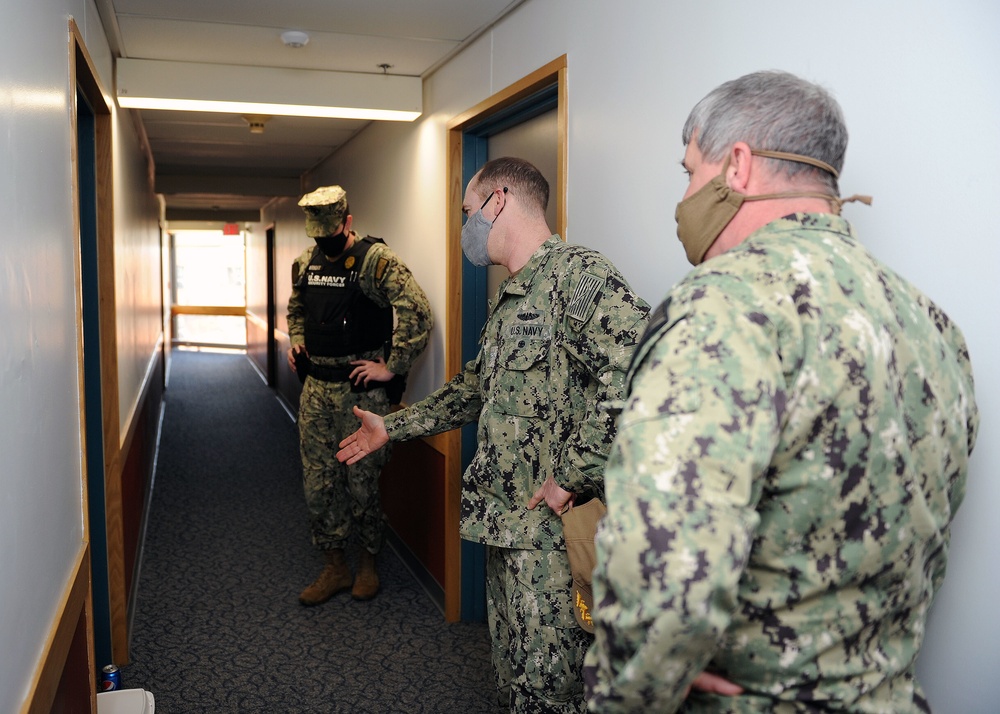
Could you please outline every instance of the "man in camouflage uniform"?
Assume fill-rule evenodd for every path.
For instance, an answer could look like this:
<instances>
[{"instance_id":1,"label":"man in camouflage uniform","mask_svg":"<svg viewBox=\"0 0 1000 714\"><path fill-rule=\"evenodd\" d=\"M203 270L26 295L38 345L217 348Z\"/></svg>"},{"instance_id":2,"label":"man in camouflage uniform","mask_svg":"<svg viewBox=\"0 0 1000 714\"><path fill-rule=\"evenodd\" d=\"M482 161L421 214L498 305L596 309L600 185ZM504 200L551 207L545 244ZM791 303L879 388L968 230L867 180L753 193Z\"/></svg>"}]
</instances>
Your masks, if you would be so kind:
<instances>
[{"instance_id":1,"label":"man in camouflage uniform","mask_svg":"<svg viewBox=\"0 0 1000 714\"><path fill-rule=\"evenodd\" d=\"M629 393L607 467L607 515L598 532L594 578L595 640L585 667L590 711L601 712L929 712L914 671L929 606L944 577L951 521L962 499L978 423L968 351L960 331L932 301L866 251L839 212L837 173L842 165L848 137L838 104L822 89L789 74L766 72L722 84L693 109L683 131L690 186L677 210L679 236L695 268L655 311L629 371Z\"/></svg>"},{"instance_id":2,"label":"man in camouflage uniform","mask_svg":"<svg viewBox=\"0 0 1000 714\"><path fill-rule=\"evenodd\" d=\"M359 237L353 230L345 191L338 186L323 187L303 197L299 203L306 213L306 234L317 242L298 257L292 269L292 292L288 303L289 365L304 380L298 415L305 495L310 515L313 544L325 553L326 565L319 577L298 596L302 605L317 605L350 588L355 599L366 600L374 598L380 587L374 560L383 543L385 528L378 487L381 470L390 457L388 450L366 463L346 467L334 458L338 441L357 426L350 409L356 405L381 415L401 399L403 377L426 345L433 322L427 298L406 266L380 239ZM343 552L354 525L361 545L359 571L353 578Z\"/></svg>"},{"instance_id":3,"label":"man in camouflage uniform","mask_svg":"<svg viewBox=\"0 0 1000 714\"><path fill-rule=\"evenodd\" d=\"M469 218L463 231L463 249L472 262L502 264L512 273L491 303L477 358L440 390L405 410L383 418L357 411L363 426L343 443L338 457L352 463L388 442L436 434L478 420L478 448L463 480L461 537L487 544L487 608L493 648L493 663L501 706L515 712L580 712L584 709L581 667L590 636L576 626L570 595L572 580L559 516L572 500L579 503L603 494L603 471L615 424L604 403L621 397L630 352L646 323L649 306L631 290L619 272L600 254L552 236L544 217L549 185L535 167L521 159L503 158L488 162L469 184L462 208Z\"/></svg>"}]
</instances>

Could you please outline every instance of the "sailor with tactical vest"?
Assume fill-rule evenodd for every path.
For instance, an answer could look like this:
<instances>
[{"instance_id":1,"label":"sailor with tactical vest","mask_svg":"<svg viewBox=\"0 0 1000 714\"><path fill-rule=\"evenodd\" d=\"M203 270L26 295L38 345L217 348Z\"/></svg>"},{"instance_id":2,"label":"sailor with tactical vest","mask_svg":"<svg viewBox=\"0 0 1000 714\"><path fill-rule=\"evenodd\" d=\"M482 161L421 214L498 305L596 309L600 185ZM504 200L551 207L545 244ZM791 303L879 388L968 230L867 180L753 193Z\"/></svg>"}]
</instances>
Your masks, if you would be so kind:
<instances>
[{"instance_id":1,"label":"sailor with tactical vest","mask_svg":"<svg viewBox=\"0 0 1000 714\"><path fill-rule=\"evenodd\" d=\"M384 541L385 522L379 495L380 472L391 454L380 452L377 457L348 467L335 459L338 442L357 427L352 408L356 405L384 416L401 399L407 371L426 346L433 321L427 297L405 264L379 238L361 237L353 230L345 189L329 185L303 196L299 203L306 214L306 234L316 242L298 257L292 267L292 291L288 303L289 365L303 382L298 419L305 496L310 516L313 544L325 554L326 565L318 578L298 595L301 605L318 605L349 588L357 601L374 598L380 586L374 560ZM353 533L361 548L357 577L353 576L345 558L345 548Z\"/></svg>"}]
</instances>

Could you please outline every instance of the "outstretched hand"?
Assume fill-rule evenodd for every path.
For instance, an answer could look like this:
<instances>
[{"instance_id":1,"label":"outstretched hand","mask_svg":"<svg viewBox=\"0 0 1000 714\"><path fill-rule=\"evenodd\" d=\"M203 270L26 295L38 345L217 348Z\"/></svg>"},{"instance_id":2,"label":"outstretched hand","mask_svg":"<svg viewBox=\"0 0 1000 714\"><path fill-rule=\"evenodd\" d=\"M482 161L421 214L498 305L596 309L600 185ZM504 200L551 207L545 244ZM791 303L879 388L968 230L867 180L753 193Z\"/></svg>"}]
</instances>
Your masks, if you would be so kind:
<instances>
[{"instance_id":1,"label":"outstretched hand","mask_svg":"<svg viewBox=\"0 0 1000 714\"><path fill-rule=\"evenodd\" d=\"M357 406L353 406L353 414L361 420L361 425L358 430L339 443L340 448L336 455L338 461L351 465L385 445L389 440L382 417L374 413L362 410Z\"/></svg>"}]
</instances>

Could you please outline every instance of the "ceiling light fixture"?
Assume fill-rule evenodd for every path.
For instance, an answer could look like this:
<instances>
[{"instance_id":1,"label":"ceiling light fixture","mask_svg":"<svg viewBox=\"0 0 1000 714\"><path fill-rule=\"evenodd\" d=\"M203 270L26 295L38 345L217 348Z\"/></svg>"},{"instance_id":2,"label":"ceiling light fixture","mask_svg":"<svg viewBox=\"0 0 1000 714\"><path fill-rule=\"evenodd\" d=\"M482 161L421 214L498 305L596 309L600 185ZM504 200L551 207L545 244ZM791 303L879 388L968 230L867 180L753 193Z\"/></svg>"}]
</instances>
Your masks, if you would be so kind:
<instances>
[{"instance_id":1,"label":"ceiling light fixture","mask_svg":"<svg viewBox=\"0 0 1000 714\"><path fill-rule=\"evenodd\" d=\"M116 62L117 97L119 105L124 108L217 112L256 115L304 116L372 120L414 121L422 112L422 84L420 78L397 75L306 70L119 58Z\"/></svg>"},{"instance_id":2,"label":"ceiling light fixture","mask_svg":"<svg viewBox=\"0 0 1000 714\"><path fill-rule=\"evenodd\" d=\"M300 48L305 46L309 41L309 36L307 33L300 31L290 30L282 33L281 38L282 42L288 47L293 48Z\"/></svg>"}]
</instances>

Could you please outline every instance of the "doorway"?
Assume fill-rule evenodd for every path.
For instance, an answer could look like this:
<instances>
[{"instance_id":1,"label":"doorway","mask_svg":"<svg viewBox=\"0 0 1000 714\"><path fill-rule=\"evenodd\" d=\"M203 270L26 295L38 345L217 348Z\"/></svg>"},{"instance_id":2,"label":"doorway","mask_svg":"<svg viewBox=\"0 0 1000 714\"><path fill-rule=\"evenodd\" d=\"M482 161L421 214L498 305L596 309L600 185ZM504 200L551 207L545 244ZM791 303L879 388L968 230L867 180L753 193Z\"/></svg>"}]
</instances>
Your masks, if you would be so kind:
<instances>
[{"instance_id":1,"label":"doorway","mask_svg":"<svg viewBox=\"0 0 1000 714\"><path fill-rule=\"evenodd\" d=\"M172 292L170 301L172 346L244 350L247 346L246 238L243 230L228 233L223 230L206 229L202 230L174 230L170 235L171 254Z\"/></svg>"},{"instance_id":2,"label":"doorway","mask_svg":"<svg viewBox=\"0 0 1000 714\"><path fill-rule=\"evenodd\" d=\"M447 221L449 245L458 245L462 222L462 200L467 182L488 159L514 154L533 162L547 178L552 188L547 220L557 233L565 238L566 94L566 57L562 56L451 121L448 126L449 165L448 170L449 202ZM445 618L477 621L485 618L485 551L481 545L459 539L459 509L461 494L461 475L476 449L475 425L468 425L459 433L449 432L445 443L446 549ZM449 251L447 277L449 293L460 297L448 305L446 374L456 374L478 351L478 338L487 313L487 302L506 275L504 268L475 268L457 251Z\"/></svg>"},{"instance_id":3,"label":"doorway","mask_svg":"<svg viewBox=\"0 0 1000 714\"><path fill-rule=\"evenodd\" d=\"M106 96L75 25L71 22L73 76L75 80L73 177L80 260L78 328L81 394L81 441L83 445L85 526L84 539L89 543L92 581L93 645L97 663L128 661L127 619L130 561L125 551L125 524L123 516L120 442L113 208L112 119Z\"/></svg>"},{"instance_id":4,"label":"doorway","mask_svg":"<svg viewBox=\"0 0 1000 714\"><path fill-rule=\"evenodd\" d=\"M85 454L86 472L88 476L88 500L93 581L95 653L98 662L112 662L111 621L105 507L105 475L100 340L100 300L98 274L98 250L96 210L95 114L85 95L77 91L77 169L82 289L84 402L86 431Z\"/></svg>"}]
</instances>

